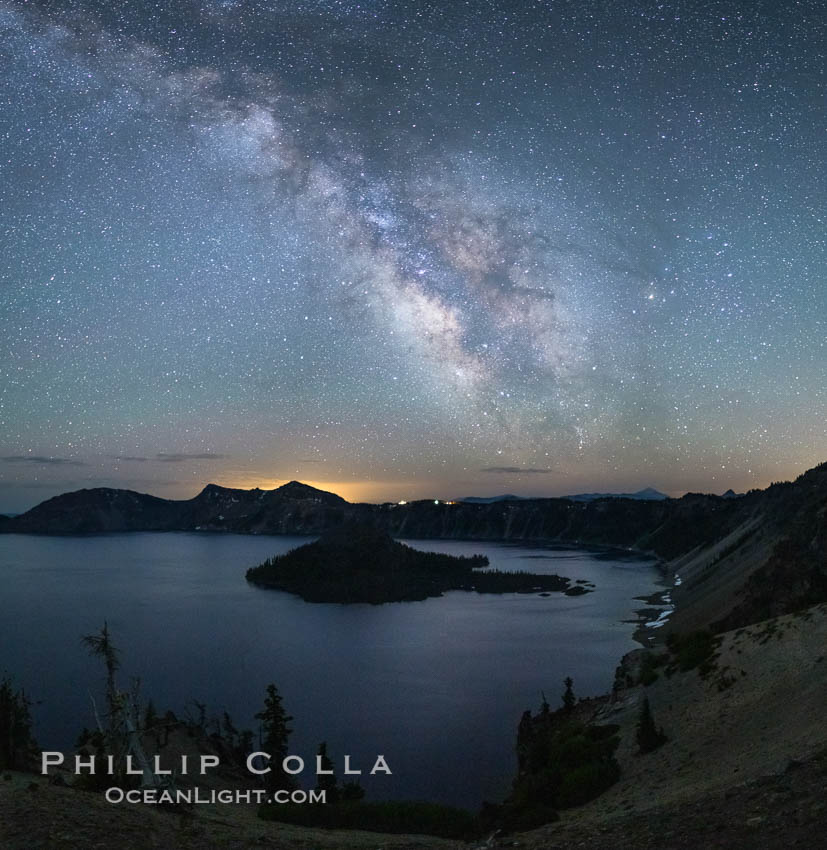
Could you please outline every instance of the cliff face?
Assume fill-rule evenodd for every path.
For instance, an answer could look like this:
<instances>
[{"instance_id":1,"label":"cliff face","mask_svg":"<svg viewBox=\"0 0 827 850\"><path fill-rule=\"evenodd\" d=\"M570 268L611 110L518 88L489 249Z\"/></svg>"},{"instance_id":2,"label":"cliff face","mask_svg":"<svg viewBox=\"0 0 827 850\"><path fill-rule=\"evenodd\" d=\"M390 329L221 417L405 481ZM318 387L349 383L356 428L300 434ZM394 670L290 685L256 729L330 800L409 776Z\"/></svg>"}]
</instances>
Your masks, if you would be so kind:
<instances>
[{"instance_id":1,"label":"cliff face","mask_svg":"<svg viewBox=\"0 0 827 850\"><path fill-rule=\"evenodd\" d=\"M338 496L295 482L272 491L231 489L209 484L193 499L180 501L162 499L130 491L104 488L84 489L49 499L27 512L0 525L0 531L15 533L63 534L129 531L213 530L217 531L275 533L316 533L341 522L347 502Z\"/></svg>"},{"instance_id":2,"label":"cliff face","mask_svg":"<svg viewBox=\"0 0 827 850\"><path fill-rule=\"evenodd\" d=\"M516 540L551 539L634 546L645 531L662 522L669 509L666 502L639 502L623 499L609 499L592 502L572 502L566 499L535 499L485 504L435 504L431 502L417 502L404 506L376 506L375 513L378 521L395 536Z\"/></svg>"},{"instance_id":3,"label":"cliff face","mask_svg":"<svg viewBox=\"0 0 827 850\"><path fill-rule=\"evenodd\" d=\"M795 522L802 530L811 526L818 495L827 496L827 476L822 465L791 484L782 484L735 499L690 493L682 498L653 501L613 498L577 502L566 499L527 499L489 503L448 503L425 500L402 505L351 504L336 495L294 481L272 491L231 489L209 484L194 499L179 501L162 499L130 491L100 488L64 494L49 500L19 516L6 519L0 530L21 533L83 533L140 530L209 530L248 533L320 533L347 520L371 523L396 537L509 540L552 540L631 547L648 551L665 560L674 560L694 551L702 551L756 518L775 529ZM798 546L805 545L802 532L797 533Z\"/></svg>"},{"instance_id":4,"label":"cliff face","mask_svg":"<svg viewBox=\"0 0 827 850\"><path fill-rule=\"evenodd\" d=\"M24 514L9 519L0 528L2 532L56 534L143 530L164 530L169 527L170 521L177 513L179 503L127 490L97 488L64 494L45 501Z\"/></svg>"},{"instance_id":5,"label":"cliff face","mask_svg":"<svg viewBox=\"0 0 827 850\"><path fill-rule=\"evenodd\" d=\"M319 533L349 520L369 523L397 537L508 540L550 539L643 548L666 558L713 536L737 514L737 502L716 497L688 497L682 500L640 501L616 498L577 503L564 499L539 499L485 503L435 503L429 500L400 505L350 504L336 495L294 482L275 490L241 490L209 485L193 499L182 501L167 500L128 491L99 488L64 494L43 503L24 514L7 520L2 530L10 532L55 534L147 530L208 530L247 533Z\"/></svg>"},{"instance_id":6,"label":"cliff face","mask_svg":"<svg viewBox=\"0 0 827 850\"><path fill-rule=\"evenodd\" d=\"M775 532L771 553L766 561L751 574L741 590L739 603L724 617L715 623L716 630L732 629L809 606L827 600L827 463L806 472L793 484L775 485L766 492L768 526Z\"/></svg>"},{"instance_id":7,"label":"cliff face","mask_svg":"<svg viewBox=\"0 0 827 850\"><path fill-rule=\"evenodd\" d=\"M257 488L249 491L209 485L192 500L176 503L179 507L171 530L207 530L246 533L284 533L293 534L316 533L341 522L343 515L342 508L348 504L338 496L296 482L292 482L276 490L266 491Z\"/></svg>"}]
</instances>

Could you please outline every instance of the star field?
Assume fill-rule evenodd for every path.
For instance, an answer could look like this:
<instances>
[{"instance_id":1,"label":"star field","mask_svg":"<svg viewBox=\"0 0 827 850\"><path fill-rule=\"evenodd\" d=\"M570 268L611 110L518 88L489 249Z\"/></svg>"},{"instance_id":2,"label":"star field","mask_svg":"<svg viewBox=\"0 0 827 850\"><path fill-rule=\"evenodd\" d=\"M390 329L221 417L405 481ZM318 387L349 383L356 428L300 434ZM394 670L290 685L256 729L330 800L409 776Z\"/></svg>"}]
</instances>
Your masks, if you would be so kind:
<instances>
[{"instance_id":1,"label":"star field","mask_svg":"<svg viewBox=\"0 0 827 850\"><path fill-rule=\"evenodd\" d=\"M336 2L332 0L187 0L180 3L0 2L0 510L22 510L51 495L84 486L122 486L182 499L208 483L270 487L296 477L354 499L374 500L512 492L545 495L654 486L667 492L741 490L793 476L824 459L827 446L827 286L825 282L825 10L819 2Z\"/></svg>"}]
</instances>

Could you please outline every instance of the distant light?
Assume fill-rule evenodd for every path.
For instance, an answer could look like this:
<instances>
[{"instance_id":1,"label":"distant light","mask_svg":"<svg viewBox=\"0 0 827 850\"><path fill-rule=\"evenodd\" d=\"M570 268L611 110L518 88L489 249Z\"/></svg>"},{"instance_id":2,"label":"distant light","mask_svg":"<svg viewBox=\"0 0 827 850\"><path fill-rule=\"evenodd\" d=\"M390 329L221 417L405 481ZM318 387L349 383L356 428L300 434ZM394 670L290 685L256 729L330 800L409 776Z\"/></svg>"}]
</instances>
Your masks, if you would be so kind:
<instances>
[{"instance_id":1,"label":"distant light","mask_svg":"<svg viewBox=\"0 0 827 850\"><path fill-rule=\"evenodd\" d=\"M434 502L434 504L438 505L440 503L438 499L435 499Z\"/></svg>"},{"instance_id":2,"label":"distant light","mask_svg":"<svg viewBox=\"0 0 827 850\"><path fill-rule=\"evenodd\" d=\"M407 501L406 500L402 500L398 502L398 505L406 505L407 503Z\"/></svg>"}]
</instances>

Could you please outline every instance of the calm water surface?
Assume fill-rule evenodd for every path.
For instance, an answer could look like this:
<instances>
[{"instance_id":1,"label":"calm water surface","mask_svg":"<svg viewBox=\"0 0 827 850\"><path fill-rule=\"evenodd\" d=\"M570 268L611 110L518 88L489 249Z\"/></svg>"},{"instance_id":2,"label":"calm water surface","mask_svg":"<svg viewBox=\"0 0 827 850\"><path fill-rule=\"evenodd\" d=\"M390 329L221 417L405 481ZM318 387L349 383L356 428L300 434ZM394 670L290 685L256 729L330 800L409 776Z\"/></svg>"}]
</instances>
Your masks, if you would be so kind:
<instances>
[{"instance_id":1,"label":"calm water surface","mask_svg":"<svg viewBox=\"0 0 827 850\"><path fill-rule=\"evenodd\" d=\"M514 743L521 711L539 707L542 690L556 707L566 675L572 675L578 696L608 691L619 656L636 646L628 620L639 605L633 597L655 592L658 574L653 562L621 554L453 541L405 541L418 548L455 554L486 553L493 567L555 573L596 583L596 591L585 596L485 595L455 591L435 599L378 606L305 603L296 597L247 585L243 571L268 557L307 542L308 538L172 533L135 533L81 537L0 536L0 574L4 601L0 629L0 672L10 673L35 702L36 735L42 749L69 749L83 726L94 725L88 693L100 693L104 668L81 646L81 636L98 631L105 618L122 655L121 688L131 675L140 677L142 697L183 716L194 700L208 704L208 715L228 711L237 727L255 727L267 683L274 681L294 719L290 750L311 762L320 741L325 740L341 774L341 754L350 753L352 766L370 769L376 754L383 753L394 775L363 780L370 798L419 798L475 807L484 799L499 800L507 793L515 768Z\"/></svg>"}]
</instances>

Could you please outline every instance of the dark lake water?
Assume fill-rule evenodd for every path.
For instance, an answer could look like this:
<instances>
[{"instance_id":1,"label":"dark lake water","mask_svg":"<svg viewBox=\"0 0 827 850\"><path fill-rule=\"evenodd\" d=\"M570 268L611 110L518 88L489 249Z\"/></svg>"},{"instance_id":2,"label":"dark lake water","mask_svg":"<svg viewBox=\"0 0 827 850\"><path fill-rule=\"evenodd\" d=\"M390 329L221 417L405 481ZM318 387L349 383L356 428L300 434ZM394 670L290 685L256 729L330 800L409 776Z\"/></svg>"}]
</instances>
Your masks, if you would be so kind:
<instances>
[{"instance_id":1,"label":"dark lake water","mask_svg":"<svg viewBox=\"0 0 827 850\"><path fill-rule=\"evenodd\" d=\"M140 677L142 697L182 715L195 699L208 705L208 715L228 711L238 727L254 728L268 682L275 682L294 721L290 750L311 762L320 741L325 740L341 774L341 755L350 753L352 766L368 770L377 754L384 755L394 775L363 780L370 798L428 799L476 808L483 799L499 800L507 793L515 768L514 743L521 712L539 707L542 690L555 708L569 674L580 697L608 691L620 656L636 646L628 620L641 604L633 598L655 592L658 573L653 562L618 553L452 541L406 541L418 548L460 554L485 553L493 567L555 573L596 583L596 591L585 596L485 595L456 591L435 599L378 606L305 603L296 597L247 585L243 571L270 556L306 542L308 538L175 533L137 533L81 537L0 536L0 573L4 610L0 622L0 671L11 674L33 699L37 741L43 749L69 749L83 726L94 726L89 692L100 693L104 668L81 644L81 635L96 632L107 619L115 645L122 650L121 688L131 675Z\"/></svg>"}]
</instances>

